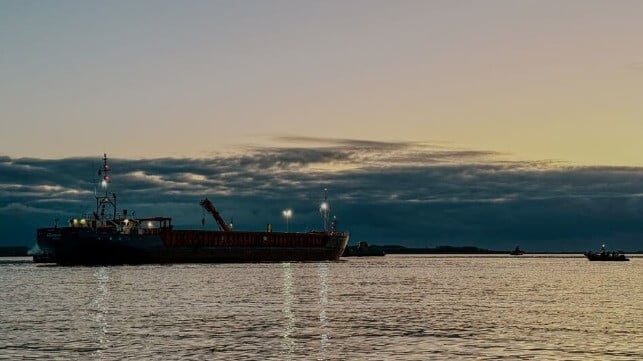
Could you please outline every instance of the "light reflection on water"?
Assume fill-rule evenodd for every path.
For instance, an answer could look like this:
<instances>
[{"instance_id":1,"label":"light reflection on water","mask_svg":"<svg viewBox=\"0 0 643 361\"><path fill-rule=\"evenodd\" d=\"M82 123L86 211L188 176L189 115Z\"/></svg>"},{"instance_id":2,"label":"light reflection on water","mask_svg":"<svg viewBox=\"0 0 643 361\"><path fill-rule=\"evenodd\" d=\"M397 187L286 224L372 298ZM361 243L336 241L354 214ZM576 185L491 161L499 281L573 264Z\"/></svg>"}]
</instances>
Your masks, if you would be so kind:
<instances>
[{"instance_id":1,"label":"light reflection on water","mask_svg":"<svg viewBox=\"0 0 643 361\"><path fill-rule=\"evenodd\" d=\"M321 335L320 356L317 360L326 360L325 354L328 343L328 335L327 331L328 321L326 314L326 310L328 303L328 284L327 280L328 276L328 263L320 263L318 267L319 273L319 282L320 286L319 293L319 318Z\"/></svg>"},{"instance_id":2,"label":"light reflection on water","mask_svg":"<svg viewBox=\"0 0 643 361\"><path fill-rule=\"evenodd\" d=\"M291 360L295 347L295 341L292 337L295 327L295 316L292 310L294 298L293 291L293 277L291 265L290 263L283 263L283 313L285 321L283 339L284 337L284 348L287 358Z\"/></svg>"},{"instance_id":3,"label":"light reflection on water","mask_svg":"<svg viewBox=\"0 0 643 361\"><path fill-rule=\"evenodd\" d=\"M102 351L108 347L107 314L107 308L106 306L109 301L109 289L108 285L110 269L106 267L98 267L94 273L96 281L96 294L90 305L89 310L94 313L93 319L96 325L95 339L98 341L98 347L92 357L92 358L101 360L103 359L103 355Z\"/></svg>"},{"instance_id":4,"label":"light reflection on water","mask_svg":"<svg viewBox=\"0 0 643 361\"><path fill-rule=\"evenodd\" d=\"M44 267L22 262L0 262L0 359L13 360L39 359L103 360L134 359L334 360L385 359L389 360L518 359L617 360L643 359L643 259L637 257L626 263L597 263L578 258L548 258L397 256L373 258L352 258L338 263L309 263L92 267Z\"/></svg>"}]
</instances>

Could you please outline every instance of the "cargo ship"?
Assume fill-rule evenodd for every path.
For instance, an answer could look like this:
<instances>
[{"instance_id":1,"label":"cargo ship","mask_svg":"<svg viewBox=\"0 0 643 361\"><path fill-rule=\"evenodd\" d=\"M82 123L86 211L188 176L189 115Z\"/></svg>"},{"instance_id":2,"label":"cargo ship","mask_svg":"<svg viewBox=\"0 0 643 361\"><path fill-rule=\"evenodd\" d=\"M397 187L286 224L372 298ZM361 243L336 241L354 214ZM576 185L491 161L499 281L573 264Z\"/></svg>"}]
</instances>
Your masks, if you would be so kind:
<instances>
[{"instance_id":1,"label":"cargo ship","mask_svg":"<svg viewBox=\"0 0 643 361\"><path fill-rule=\"evenodd\" d=\"M105 190L104 194L96 195L96 211L87 217L74 218L64 227L55 226L37 229L37 245L41 252L34 255L34 262L45 262L63 265L89 265L191 263L332 261L339 260L348 242L349 233L337 231L336 222L329 219L330 206L326 198L320 207L324 229L320 231L302 232L273 232L269 224L264 231L233 231L231 225L226 222L208 198L203 199L200 203L204 210L211 214L218 226L219 230L175 230L171 218L161 216L138 218L124 210L117 212L116 193L108 193L107 188L110 182L110 170L106 153L98 173L101 178L100 185Z\"/></svg>"}]
</instances>

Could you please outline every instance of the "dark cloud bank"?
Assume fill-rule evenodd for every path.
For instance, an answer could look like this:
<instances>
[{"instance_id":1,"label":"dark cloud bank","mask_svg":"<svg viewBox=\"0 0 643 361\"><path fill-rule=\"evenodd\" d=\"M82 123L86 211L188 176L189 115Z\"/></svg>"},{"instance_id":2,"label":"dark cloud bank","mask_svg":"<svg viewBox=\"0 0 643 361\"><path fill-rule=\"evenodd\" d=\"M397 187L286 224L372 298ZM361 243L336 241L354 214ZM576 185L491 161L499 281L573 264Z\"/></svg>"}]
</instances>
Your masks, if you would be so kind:
<instances>
[{"instance_id":1,"label":"dark cloud bank","mask_svg":"<svg viewBox=\"0 0 643 361\"><path fill-rule=\"evenodd\" d=\"M291 208L295 211L289 228L300 231L321 228L318 206L326 187L341 228L350 230L352 241L363 240L378 244L400 244L408 246L466 245L495 249L509 249L517 245L532 251L577 251L594 248L603 243L627 251L643 250L643 168L611 167L573 167L558 163L501 161L502 155L491 152L466 150L418 143L390 143L289 137L280 139L292 146L249 149L241 155L213 157L208 159L181 159L169 158L142 160L112 159L113 177L111 189L119 194L120 207L136 211L137 216L170 215L178 227L201 227L202 212L197 202L206 195L213 200L226 219L233 217L236 229L263 229L268 222L277 230L285 228L285 221L280 217L282 209ZM3 233L0 244L33 245L35 228L92 211L95 175L101 159L97 156L56 160L0 157L0 220ZM213 222L206 216L206 227L214 228ZM291 145L306 142L316 147Z\"/></svg>"}]
</instances>

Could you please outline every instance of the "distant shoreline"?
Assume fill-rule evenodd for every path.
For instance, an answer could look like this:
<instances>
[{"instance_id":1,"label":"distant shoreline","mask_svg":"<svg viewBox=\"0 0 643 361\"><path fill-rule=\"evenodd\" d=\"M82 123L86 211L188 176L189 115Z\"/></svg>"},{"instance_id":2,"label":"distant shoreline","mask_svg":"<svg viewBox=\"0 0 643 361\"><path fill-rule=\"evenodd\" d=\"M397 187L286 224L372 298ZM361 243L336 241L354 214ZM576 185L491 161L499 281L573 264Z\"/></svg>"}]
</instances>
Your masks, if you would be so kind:
<instances>
[{"instance_id":1,"label":"distant shoreline","mask_svg":"<svg viewBox=\"0 0 643 361\"><path fill-rule=\"evenodd\" d=\"M509 254L510 250L492 250L470 246L464 246L460 247L456 246L439 246L431 248L428 247L422 248L407 247L398 245L386 245L382 246L374 245L370 246L380 248L387 254ZM549 251L533 252L525 251L525 255L534 254L534 255L539 254L545 255L550 254L583 254L586 250L582 251ZM628 254L643 254L643 250L638 251L624 252Z\"/></svg>"},{"instance_id":2,"label":"distant shoreline","mask_svg":"<svg viewBox=\"0 0 643 361\"><path fill-rule=\"evenodd\" d=\"M19 257L28 256L29 247L21 246L0 246L0 257Z\"/></svg>"},{"instance_id":3,"label":"distant shoreline","mask_svg":"<svg viewBox=\"0 0 643 361\"><path fill-rule=\"evenodd\" d=\"M407 247L399 245L385 245L383 246L373 245L371 246L381 248L387 254L508 254L509 250L504 251L492 250L470 246L459 247L453 246L440 246L432 248L421 248ZM0 257L28 257L29 247L21 246L0 246ZM526 251L525 255L534 254L541 254L545 255L550 254L581 254L585 251L544 252L532 252ZM627 254L643 254L643 251L626 251Z\"/></svg>"}]
</instances>

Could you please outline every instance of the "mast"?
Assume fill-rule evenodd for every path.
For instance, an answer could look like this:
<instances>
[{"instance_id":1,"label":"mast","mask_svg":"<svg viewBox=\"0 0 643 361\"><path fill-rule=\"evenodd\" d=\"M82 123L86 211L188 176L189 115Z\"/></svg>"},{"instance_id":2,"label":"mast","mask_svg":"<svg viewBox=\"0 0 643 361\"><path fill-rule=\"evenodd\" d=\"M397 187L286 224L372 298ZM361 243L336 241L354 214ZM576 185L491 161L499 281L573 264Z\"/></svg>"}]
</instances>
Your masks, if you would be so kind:
<instances>
[{"instance_id":1,"label":"mast","mask_svg":"<svg viewBox=\"0 0 643 361\"><path fill-rule=\"evenodd\" d=\"M112 219L116 219L117 208L116 207L116 194L114 193L109 194L108 190L108 186L111 180L109 173L111 170L107 162L107 158L106 153L104 153L103 164L98 170L98 174L100 177L100 185L104 190L104 195L95 194L96 202L96 210L94 214L95 218L105 224L107 220L106 213L107 208L111 207L112 211Z\"/></svg>"},{"instance_id":2,"label":"mast","mask_svg":"<svg viewBox=\"0 0 643 361\"><path fill-rule=\"evenodd\" d=\"M214 206L212 202L207 198L204 198L200 203L201 206L212 215L214 219L218 225L220 230L225 231L231 231L231 228L225 221L221 216Z\"/></svg>"}]
</instances>

